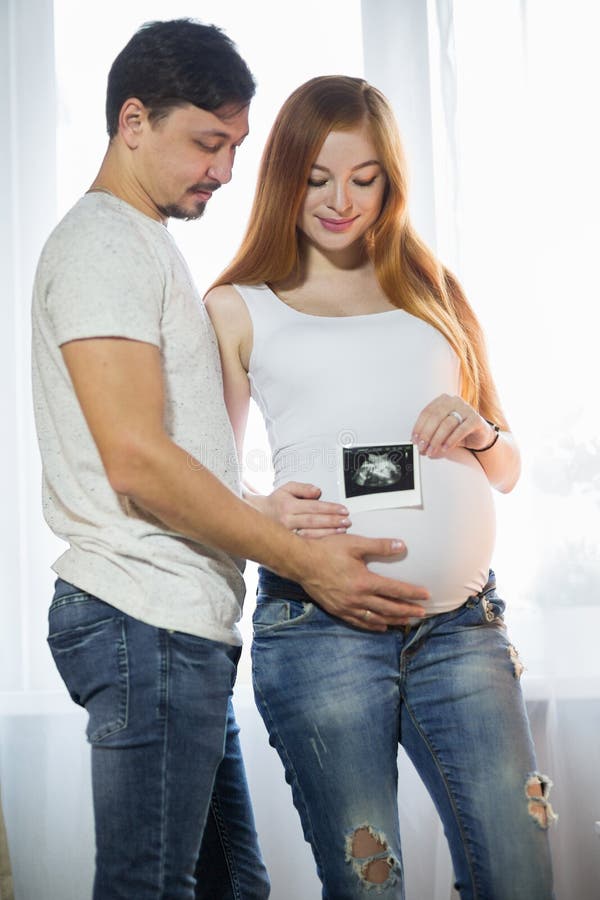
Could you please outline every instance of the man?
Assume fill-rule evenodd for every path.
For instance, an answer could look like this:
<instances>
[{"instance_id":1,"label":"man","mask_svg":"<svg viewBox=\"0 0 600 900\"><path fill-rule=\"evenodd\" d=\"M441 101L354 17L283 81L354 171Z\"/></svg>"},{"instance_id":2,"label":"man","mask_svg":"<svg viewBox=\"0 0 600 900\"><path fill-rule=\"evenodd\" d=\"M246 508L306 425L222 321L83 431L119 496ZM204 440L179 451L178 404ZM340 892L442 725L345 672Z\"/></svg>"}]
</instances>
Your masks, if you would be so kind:
<instances>
[{"instance_id":1,"label":"man","mask_svg":"<svg viewBox=\"0 0 600 900\"><path fill-rule=\"evenodd\" d=\"M258 850L231 702L240 641L237 627L243 596L243 558L251 558L300 583L329 611L363 627L381 630L416 613L406 600L426 598L426 592L377 577L367 570L363 557L399 553L400 543L343 536L309 542L255 511L239 497L237 457L223 399L218 352L214 335L185 265L165 227L168 217L198 219L214 191L230 180L235 154L246 135L254 80L232 43L219 29L189 20L149 23L134 35L110 68L107 96L108 150L93 185L51 234L38 265L33 302L34 403L44 474L44 511L50 527L70 544L53 567L59 577L50 613L50 647L73 699L89 712L97 851L94 900L169 898L262 898L268 896L268 880Z\"/></svg>"}]
</instances>

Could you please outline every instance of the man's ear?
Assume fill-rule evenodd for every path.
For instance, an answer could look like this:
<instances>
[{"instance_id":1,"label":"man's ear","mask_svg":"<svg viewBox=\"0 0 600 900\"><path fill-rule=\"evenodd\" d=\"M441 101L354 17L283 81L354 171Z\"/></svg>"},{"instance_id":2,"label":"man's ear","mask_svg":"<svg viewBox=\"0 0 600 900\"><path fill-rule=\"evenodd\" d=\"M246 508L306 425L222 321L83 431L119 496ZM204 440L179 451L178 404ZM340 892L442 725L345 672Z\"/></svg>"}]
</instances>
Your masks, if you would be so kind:
<instances>
[{"instance_id":1,"label":"man's ear","mask_svg":"<svg viewBox=\"0 0 600 900\"><path fill-rule=\"evenodd\" d=\"M119 132L127 146L131 149L135 149L138 145L141 134L148 121L148 112L145 106L139 99L135 98L129 98L124 102L119 115Z\"/></svg>"}]
</instances>

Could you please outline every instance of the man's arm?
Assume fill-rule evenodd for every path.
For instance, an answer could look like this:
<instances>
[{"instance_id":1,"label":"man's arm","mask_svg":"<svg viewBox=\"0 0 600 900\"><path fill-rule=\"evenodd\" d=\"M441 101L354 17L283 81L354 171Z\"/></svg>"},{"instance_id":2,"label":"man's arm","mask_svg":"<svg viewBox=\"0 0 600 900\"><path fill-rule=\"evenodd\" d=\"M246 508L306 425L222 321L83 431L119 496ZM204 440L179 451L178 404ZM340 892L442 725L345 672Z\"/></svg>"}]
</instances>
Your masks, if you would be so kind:
<instances>
[{"instance_id":1,"label":"man's arm","mask_svg":"<svg viewBox=\"0 0 600 900\"><path fill-rule=\"evenodd\" d=\"M419 612L407 600L427 599L427 591L370 573L363 560L364 555L396 555L401 550L389 539L374 540L342 535L313 542L300 538L240 499L206 468L170 439L163 427L164 389L159 348L151 344L119 338L100 338L67 342L61 349L80 404L103 463L109 482L115 491L132 499L175 531L236 556L252 559L291 579L299 581L326 610L364 628L363 610L371 610L368 627L381 631L389 624L399 623Z\"/></svg>"}]
</instances>

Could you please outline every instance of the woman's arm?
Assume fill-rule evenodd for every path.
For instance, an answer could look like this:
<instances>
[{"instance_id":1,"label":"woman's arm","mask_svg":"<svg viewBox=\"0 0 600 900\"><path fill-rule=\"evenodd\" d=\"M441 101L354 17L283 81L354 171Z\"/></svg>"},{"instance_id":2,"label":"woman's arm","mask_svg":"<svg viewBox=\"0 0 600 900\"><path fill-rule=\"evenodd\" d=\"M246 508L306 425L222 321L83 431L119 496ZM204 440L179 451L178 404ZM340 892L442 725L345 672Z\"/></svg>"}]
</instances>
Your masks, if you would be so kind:
<instances>
[{"instance_id":1,"label":"woman's arm","mask_svg":"<svg viewBox=\"0 0 600 900\"><path fill-rule=\"evenodd\" d=\"M205 304L217 336L222 366L225 402L232 425L239 459L243 459L244 438L247 425L250 397L250 385L248 375L249 363L253 340L252 322L246 305L236 289L230 285L223 285L215 288L206 295ZM319 501L321 490L316 485L294 482L288 482L267 496L257 493L246 486L243 492L244 499L257 510L277 520L287 528L306 537L316 538L345 532L351 523L346 508L339 504Z\"/></svg>"},{"instance_id":2,"label":"woman's arm","mask_svg":"<svg viewBox=\"0 0 600 900\"><path fill-rule=\"evenodd\" d=\"M245 303L236 290L230 285L223 285L215 288L206 295L205 305L211 319L217 338L221 360L225 401L232 426L239 458L242 459L243 444L248 415L250 398L250 385L248 377L248 367L252 344L252 323Z\"/></svg>"},{"instance_id":3,"label":"woman's arm","mask_svg":"<svg viewBox=\"0 0 600 900\"><path fill-rule=\"evenodd\" d=\"M471 406L458 396L443 394L436 398L422 410L413 429L412 440L418 445L420 453L431 458L443 457L457 447L465 447L473 452L493 487L503 493L510 492L517 482L521 471L520 452L512 434L506 430L496 432L493 426Z\"/></svg>"}]
</instances>

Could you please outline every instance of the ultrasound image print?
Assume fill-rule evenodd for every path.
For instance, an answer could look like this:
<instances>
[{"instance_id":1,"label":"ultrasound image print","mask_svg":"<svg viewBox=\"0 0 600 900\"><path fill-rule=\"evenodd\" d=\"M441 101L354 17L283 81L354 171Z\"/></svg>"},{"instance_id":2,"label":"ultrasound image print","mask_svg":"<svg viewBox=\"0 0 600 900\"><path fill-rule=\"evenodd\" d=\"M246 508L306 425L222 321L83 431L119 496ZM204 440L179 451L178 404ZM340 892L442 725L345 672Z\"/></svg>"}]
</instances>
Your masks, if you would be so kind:
<instances>
[{"instance_id":1,"label":"ultrasound image print","mask_svg":"<svg viewBox=\"0 0 600 900\"><path fill-rule=\"evenodd\" d=\"M413 453L415 445L409 444L356 447L343 447L344 486L347 498L381 493L414 490L415 486Z\"/></svg>"}]
</instances>

